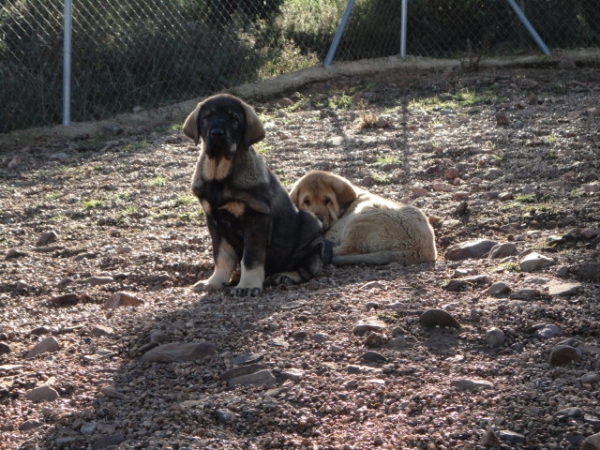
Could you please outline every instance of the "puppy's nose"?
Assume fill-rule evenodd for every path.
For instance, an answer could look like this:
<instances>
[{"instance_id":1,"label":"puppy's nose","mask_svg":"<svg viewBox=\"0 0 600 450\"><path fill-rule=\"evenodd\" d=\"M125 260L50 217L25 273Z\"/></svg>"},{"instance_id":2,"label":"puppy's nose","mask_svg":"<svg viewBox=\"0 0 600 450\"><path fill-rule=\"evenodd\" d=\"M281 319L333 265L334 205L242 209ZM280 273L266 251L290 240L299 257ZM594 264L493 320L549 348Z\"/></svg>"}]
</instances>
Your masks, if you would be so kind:
<instances>
[{"instance_id":1,"label":"puppy's nose","mask_svg":"<svg viewBox=\"0 0 600 450\"><path fill-rule=\"evenodd\" d=\"M223 128L217 127L210 129L210 133L211 137L220 137L224 136L225 132Z\"/></svg>"}]
</instances>

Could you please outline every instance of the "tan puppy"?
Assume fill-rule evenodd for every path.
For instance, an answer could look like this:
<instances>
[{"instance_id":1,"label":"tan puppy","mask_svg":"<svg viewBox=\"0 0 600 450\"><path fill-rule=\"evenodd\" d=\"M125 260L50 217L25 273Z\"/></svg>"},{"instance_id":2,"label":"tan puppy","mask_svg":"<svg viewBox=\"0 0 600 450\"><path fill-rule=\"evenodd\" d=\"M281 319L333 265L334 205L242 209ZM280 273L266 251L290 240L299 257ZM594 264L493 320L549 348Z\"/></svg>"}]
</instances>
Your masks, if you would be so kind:
<instances>
[{"instance_id":1,"label":"tan puppy","mask_svg":"<svg viewBox=\"0 0 600 450\"><path fill-rule=\"evenodd\" d=\"M435 261L437 255L434 232L424 213L416 207L384 199L352 184L347 179L329 172L314 171L307 174L296 182L291 189L290 196L297 207L312 212L321 220L326 231L325 237L334 244L332 264L340 265L351 264L385 264L395 261L405 265Z\"/></svg>"}]
</instances>

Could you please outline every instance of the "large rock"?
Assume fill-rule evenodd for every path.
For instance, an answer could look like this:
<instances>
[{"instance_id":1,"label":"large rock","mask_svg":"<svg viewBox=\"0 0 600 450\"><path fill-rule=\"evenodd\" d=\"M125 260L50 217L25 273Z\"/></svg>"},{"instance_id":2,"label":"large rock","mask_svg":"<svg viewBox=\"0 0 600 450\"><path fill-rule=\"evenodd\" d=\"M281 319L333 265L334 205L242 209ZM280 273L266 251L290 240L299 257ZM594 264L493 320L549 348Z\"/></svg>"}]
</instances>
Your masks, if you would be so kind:
<instances>
[{"instance_id":1,"label":"large rock","mask_svg":"<svg viewBox=\"0 0 600 450\"><path fill-rule=\"evenodd\" d=\"M536 252L532 252L525 256L519 263L521 270L525 272L529 272L541 269L555 264L554 259L544 256Z\"/></svg>"},{"instance_id":2,"label":"large rock","mask_svg":"<svg viewBox=\"0 0 600 450\"><path fill-rule=\"evenodd\" d=\"M49 337L44 339L38 343L30 350L26 353L26 358L31 358L43 353L57 351L60 347L58 341L53 337Z\"/></svg>"}]
</instances>

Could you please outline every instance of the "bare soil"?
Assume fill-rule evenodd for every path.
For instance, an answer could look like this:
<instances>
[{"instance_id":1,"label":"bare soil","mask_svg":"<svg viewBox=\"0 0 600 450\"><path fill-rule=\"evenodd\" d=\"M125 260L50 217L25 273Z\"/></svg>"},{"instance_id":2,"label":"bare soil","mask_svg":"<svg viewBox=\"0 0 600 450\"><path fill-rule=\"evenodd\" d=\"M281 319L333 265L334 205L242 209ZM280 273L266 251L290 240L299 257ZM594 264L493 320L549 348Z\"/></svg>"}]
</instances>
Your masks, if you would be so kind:
<instances>
[{"instance_id":1,"label":"bare soil","mask_svg":"<svg viewBox=\"0 0 600 450\"><path fill-rule=\"evenodd\" d=\"M600 430L599 254L600 232L600 72L582 67L567 69L501 69L467 75L458 71L393 73L320 82L253 105L266 125L267 138L256 146L286 187L311 169L331 170L382 196L415 204L431 216L440 256L434 266L328 267L315 279L297 287L269 287L256 299L192 293L189 286L212 273L211 243L198 202L191 195L190 180L198 153L177 127L103 140L51 141L0 152L0 449L116 448L171 449L475 449L489 447L508 449L575 449ZM209 342L216 351L197 360L162 363L142 361L142 356L162 343ZM518 254L500 258L480 257L454 261L444 256L451 246L479 239L516 244ZM419 320L424 310L445 309L461 327L425 327ZM551 265L528 273L519 263L533 251L553 260ZM117 292L128 292L142 304L114 308L106 302ZM552 363L549 355L562 343L575 350L572 358ZM361 331L356 325L369 318L378 320L379 330ZM35 356L28 352L42 340L55 346ZM490 285L503 282L510 288L503 295L490 292ZM491 330L499 329L504 340L494 342ZM553 287L567 284L574 289L566 293Z\"/></svg>"}]
</instances>

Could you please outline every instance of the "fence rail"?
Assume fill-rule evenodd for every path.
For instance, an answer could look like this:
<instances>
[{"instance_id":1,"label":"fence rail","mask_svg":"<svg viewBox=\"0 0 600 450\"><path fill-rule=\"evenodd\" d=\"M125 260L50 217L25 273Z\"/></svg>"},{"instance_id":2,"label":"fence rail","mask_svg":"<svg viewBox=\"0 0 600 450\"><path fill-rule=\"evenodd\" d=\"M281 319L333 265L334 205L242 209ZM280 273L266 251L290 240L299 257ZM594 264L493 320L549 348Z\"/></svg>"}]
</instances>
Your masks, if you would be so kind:
<instances>
[{"instance_id":1,"label":"fence rail","mask_svg":"<svg viewBox=\"0 0 600 450\"><path fill-rule=\"evenodd\" d=\"M73 121L98 120L135 109L161 106L223 90L239 84L267 79L280 74L323 63L347 5L344 0L72 0L71 113ZM63 0L0 0L0 133L22 128L60 124L63 118ZM406 51L408 55L463 58L475 55L481 57L541 52L507 0L409 0L406 21L407 36ZM516 2L550 50L600 46L600 10L597 0L518 0ZM400 54L401 0L356 0L335 56L335 61L348 61Z\"/></svg>"}]
</instances>

